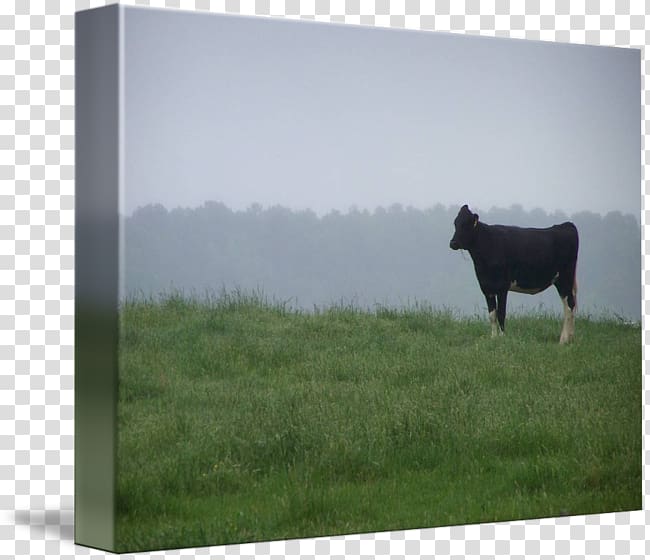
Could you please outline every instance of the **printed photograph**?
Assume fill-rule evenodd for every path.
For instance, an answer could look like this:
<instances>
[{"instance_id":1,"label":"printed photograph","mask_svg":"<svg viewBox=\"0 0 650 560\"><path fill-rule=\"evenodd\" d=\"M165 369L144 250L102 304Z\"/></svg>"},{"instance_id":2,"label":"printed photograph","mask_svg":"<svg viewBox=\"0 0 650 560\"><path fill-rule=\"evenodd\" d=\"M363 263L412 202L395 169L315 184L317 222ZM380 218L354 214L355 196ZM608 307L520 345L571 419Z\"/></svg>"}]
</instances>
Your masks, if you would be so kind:
<instances>
[{"instance_id":1,"label":"printed photograph","mask_svg":"<svg viewBox=\"0 0 650 560\"><path fill-rule=\"evenodd\" d=\"M120 199L119 383L118 387L116 543L120 551L164 549L634 510L642 508L641 307L641 90L639 50L130 7L123 8L124 179Z\"/></svg>"}]
</instances>

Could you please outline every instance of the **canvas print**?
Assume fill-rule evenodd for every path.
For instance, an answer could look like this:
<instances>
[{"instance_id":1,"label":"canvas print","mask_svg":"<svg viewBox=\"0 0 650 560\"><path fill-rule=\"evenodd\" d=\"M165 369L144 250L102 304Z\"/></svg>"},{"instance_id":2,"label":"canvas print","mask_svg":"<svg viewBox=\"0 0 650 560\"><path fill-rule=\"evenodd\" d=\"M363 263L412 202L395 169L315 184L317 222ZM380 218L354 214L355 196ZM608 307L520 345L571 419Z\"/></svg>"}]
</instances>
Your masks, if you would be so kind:
<instances>
[{"instance_id":1,"label":"canvas print","mask_svg":"<svg viewBox=\"0 0 650 560\"><path fill-rule=\"evenodd\" d=\"M78 14L77 248L77 512L78 542L118 551L137 551L641 509L641 399L640 52L635 50L115 6Z\"/></svg>"}]
</instances>

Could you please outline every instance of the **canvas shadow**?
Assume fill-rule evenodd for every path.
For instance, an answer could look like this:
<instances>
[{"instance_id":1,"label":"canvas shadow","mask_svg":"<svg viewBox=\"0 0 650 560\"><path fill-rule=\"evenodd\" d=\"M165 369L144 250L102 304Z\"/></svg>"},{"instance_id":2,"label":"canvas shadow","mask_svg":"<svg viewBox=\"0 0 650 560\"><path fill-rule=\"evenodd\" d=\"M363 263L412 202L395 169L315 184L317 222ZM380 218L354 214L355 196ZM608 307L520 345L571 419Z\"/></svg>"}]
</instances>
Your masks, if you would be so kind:
<instances>
[{"instance_id":1,"label":"canvas shadow","mask_svg":"<svg viewBox=\"0 0 650 560\"><path fill-rule=\"evenodd\" d=\"M15 525L29 527L33 536L37 538L57 538L63 541L73 542L74 538L74 513L72 509L51 509L47 510L28 511L24 510L15 511L14 516Z\"/></svg>"}]
</instances>

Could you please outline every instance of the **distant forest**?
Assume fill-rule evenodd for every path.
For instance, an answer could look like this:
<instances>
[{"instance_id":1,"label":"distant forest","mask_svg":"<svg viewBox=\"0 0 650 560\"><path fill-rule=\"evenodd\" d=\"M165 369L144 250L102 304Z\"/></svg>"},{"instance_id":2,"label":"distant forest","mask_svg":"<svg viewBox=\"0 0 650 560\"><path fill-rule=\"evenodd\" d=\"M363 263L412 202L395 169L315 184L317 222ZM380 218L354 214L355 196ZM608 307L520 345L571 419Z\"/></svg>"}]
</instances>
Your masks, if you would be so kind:
<instances>
[{"instance_id":1,"label":"distant forest","mask_svg":"<svg viewBox=\"0 0 650 560\"><path fill-rule=\"evenodd\" d=\"M199 207L168 210L159 204L142 207L125 219L126 294L128 298L156 297L177 290L196 297L219 294L223 290L261 293L270 300L286 302L289 306L307 310L338 304L374 309L377 305L395 307L422 304L451 309L465 315L485 314L486 305L478 286L469 254L448 249L458 208L439 205L423 210L398 205L369 211L352 209L345 213L334 211L320 217L311 211L294 211L278 206L265 209L256 204L244 211L233 211L220 202L208 202ZM528 211L516 205L506 209L477 210L483 223L543 227L569 220L576 224L580 237L578 264L578 312L596 315L606 314L639 321L641 316L641 228L635 216L612 212L604 216L589 212L566 215L560 212L548 213L539 209ZM508 312L531 311L559 314L562 307L554 287L540 295L509 294Z\"/></svg>"}]
</instances>

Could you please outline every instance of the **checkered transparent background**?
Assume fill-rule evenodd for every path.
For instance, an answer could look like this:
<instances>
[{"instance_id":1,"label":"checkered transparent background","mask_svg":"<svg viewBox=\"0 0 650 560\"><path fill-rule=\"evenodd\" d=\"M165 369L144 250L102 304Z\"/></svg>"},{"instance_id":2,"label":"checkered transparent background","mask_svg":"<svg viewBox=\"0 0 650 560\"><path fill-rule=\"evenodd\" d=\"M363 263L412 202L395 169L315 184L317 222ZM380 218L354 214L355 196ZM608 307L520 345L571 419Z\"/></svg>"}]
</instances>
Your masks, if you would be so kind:
<instances>
[{"instance_id":1,"label":"checkered transparent background","mask_svg":"<svg viewBox=\"0 0 650 560\"><path fill-rule=\"evenodd\" d=\"M0 558L102 556L106 554L73 544L73 339L74 247L74 11L115 2L41 0L0 2L0 427ZM265 15L367 25L428 29L510 37L644 48L650 37L650 17L645 15L645 2L623 0L571 2L531 0L445 1L388 0L280 1L258 0L135 0L122 3L207 11ZM404 558L428 556L439 558L490 558L501 556L528 558L644 557L650 554L647 511L587 516L240 545L137 555L155 558L276 558L357 557ZM643 177L648 177L647 126L643 107ZM650 64L642 54L643 103L650 101L646 77ZM650 433L645 413L650 400L644 384L644 434ZM648 254L649 230L643 226L643 250ZM643 259L643 280L648 282L648 258ZM648 466L644 470L644 497L648 491ZM648 223L646 195L641 216ZM644 290L644 312L650 313Z\"/></svg>"}]
</instances>

